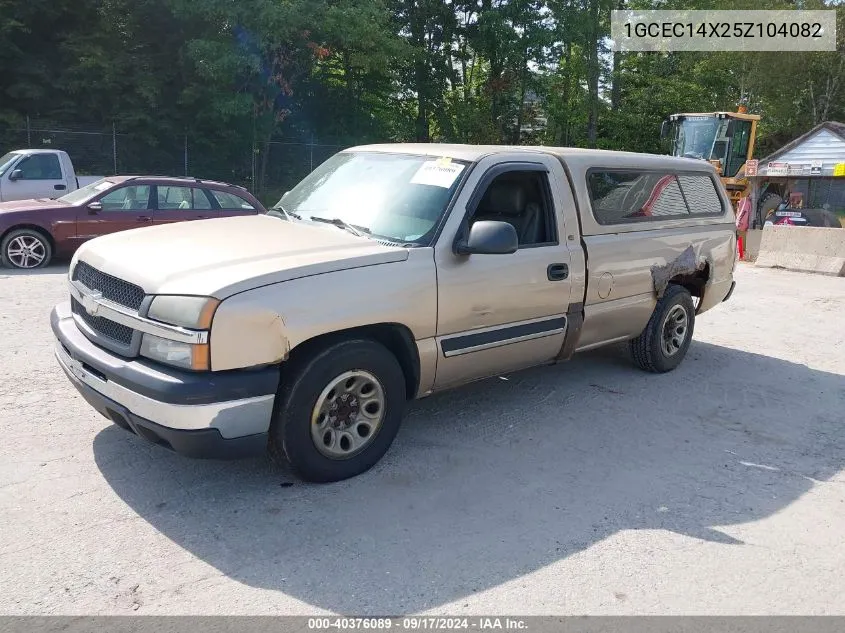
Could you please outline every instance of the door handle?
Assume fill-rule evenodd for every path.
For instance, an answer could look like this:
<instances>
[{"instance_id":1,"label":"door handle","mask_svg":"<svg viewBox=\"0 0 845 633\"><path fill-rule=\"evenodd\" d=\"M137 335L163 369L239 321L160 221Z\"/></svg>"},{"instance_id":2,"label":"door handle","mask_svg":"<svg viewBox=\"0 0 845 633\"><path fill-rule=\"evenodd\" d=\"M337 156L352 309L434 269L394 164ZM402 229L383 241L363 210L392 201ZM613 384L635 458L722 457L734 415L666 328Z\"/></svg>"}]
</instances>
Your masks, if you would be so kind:
<instances>
[{"instance_id":1,"label":"door handle","mask_svg":"<svg viewBox=\"0 0 845 633\"><path fill-rule=\"evenodd\" d=\"M55 190L64 190L66 189L66 185L62 184L58 184L54 185L54 187Z\"/></svg>"},{"instance_id":2,"label":"door handle","mask_svg":"<svg viewBox=\"0 0 845 633\"><path fill-rule=\"evenodd\" d=\"M564 280L568 278L569 272L568 264L563 263L556 263L548 266L547 271L547 276L550 281Z\"/></svg>"},{"instance_id":3,"label":"door handle","mask_svg":"<svg viewBox=\"0 0 845 633\"><path fill-rule=\"evenodd\" d=\"M149 216L140 216L135 220L138 222L151 222L152 218Z\"/></svg>"}]
</instances>

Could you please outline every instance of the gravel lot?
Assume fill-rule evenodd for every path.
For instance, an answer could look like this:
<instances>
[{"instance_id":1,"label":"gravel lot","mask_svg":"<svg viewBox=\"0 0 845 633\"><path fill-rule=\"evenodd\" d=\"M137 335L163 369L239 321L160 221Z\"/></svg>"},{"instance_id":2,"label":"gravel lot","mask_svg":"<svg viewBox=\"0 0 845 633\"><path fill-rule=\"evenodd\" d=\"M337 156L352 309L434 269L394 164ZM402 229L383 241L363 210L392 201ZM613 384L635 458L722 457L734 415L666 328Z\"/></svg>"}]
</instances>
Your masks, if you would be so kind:
<instances>
[{"instance_id":1,"label":"gravel lot","mask_svg":"<svg viewBox=\"0 0 845 633\"><path fill-rule=\"evenodd\" d=\"M102 419L78 396L54 361L47 313L64 296L65 268L57 267L26 275L0 269L0 525L0 613L89 614L301 614L323 612L398 614L417 612L460 614L845 614L845 280L741 267L733 299L700 318L688 359L676 372L658 377L637 371L618 347L584 355L567 364L497 378L416 403L392 450L379 466L355 480L324 486L301 484L267 461L207 462L189 460L147 444Z\"/></svg>"}]
</instances>

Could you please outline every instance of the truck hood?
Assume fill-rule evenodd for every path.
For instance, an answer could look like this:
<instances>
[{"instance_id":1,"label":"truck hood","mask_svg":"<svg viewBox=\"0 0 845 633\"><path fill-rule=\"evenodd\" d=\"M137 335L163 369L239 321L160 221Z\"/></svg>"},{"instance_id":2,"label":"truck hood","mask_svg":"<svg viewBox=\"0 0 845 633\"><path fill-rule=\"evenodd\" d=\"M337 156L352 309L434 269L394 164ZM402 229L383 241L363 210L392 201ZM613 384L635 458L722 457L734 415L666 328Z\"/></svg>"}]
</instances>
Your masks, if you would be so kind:
<instances>
[{"instance_id":1,"label":"truck hood","mask_svg":"<svg viewBox=\"0 0 845 633\"><path fill-rule=\"evenodd\" d=\"M359 237L331 225L322 226L288 221L267 215L257 215L192 221L130 230L97 238L84 244L74 257L110 275L137 284L149 294L181 294L211 296L221 299L252 288L302 277L358 267L402 261L408 258L407 248L385 245L369 238Z\"/></svg>"},{"instance_id":2,"label":"truck hood","mask_svg":"<svg viewBox=\"0 0 845 633\"><path fill-rule=\"evenodd\" d=\"M19 212L24 212L64 208L68 206L66 203L60 202L54 199L28 199L0 203L0 214Z\"/></svg>"}]
</instances>

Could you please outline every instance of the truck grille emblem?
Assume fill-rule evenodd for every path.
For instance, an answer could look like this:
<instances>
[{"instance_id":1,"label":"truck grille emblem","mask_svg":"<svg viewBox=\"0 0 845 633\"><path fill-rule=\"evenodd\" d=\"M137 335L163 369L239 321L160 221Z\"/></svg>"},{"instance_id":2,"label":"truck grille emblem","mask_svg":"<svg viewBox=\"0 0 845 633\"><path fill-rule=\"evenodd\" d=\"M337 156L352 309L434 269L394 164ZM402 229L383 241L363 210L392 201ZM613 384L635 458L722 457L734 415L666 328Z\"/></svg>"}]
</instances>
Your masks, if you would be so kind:
<instances>
[{"instance_id":1,"label":"truck grille emblem","mask_svg":"<svg viewBox=\"0 0 845 633\"><path fill-rule=\"evenodd\" d=\"M90 294L83 294L81 302L83 307L90 316L96 316L100 307L98 300L103 297L101 292L94 292Z\"/></svg>"}]
</instances>

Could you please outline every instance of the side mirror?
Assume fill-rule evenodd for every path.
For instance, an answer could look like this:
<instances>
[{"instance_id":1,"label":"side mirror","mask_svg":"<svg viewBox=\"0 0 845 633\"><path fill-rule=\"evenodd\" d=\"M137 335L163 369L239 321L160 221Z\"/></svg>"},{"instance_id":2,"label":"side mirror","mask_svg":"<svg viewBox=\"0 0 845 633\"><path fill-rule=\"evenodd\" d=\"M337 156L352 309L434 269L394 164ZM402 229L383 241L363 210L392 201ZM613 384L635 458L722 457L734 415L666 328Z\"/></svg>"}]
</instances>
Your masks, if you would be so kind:
<instances>
[{"instance_id":1,"label":"side mirror","mask_svg":"<svg viewBox=\"0 0 845 633\"><path fill-rule=\"evenodd\" d=\"M661 125L660 138L663 140L667 139L669 135L669 120L663 120Z\"/></svg>"},{"instance_id":2,"label":"side mirror","mask_svg":"<svg viewBox=\"0 0 845 633\"><path fill-rule=\"evenodd\" d=\"M24 174L22 170L20 169L15 169L10 173L9 178L10 181L16 181L23 178Z\"/></svg>"},{"instance_id":3,"label":"side mirror","mask_svg":"<svg viewBox=\"0 0 845 633\"><path fill-rule=\"evenodd\" d=\"M90 214L95 214L100 211L101 211L103 207L101 202L92 202L87 205Z\"/></svg>"},{"instance_id":4,"label":"side mirror","mask_svg":"<svg viewBox=\"0 0 845 633\"><path fill-rule=\"evenodd\" d=\"M455 252L460 255L479 254L512 254L518 250L518 238L515 228L507 222L495 221L477 221L472 224L467 239L459 241L455 246Z\"/></svg>"}]
</instances>

